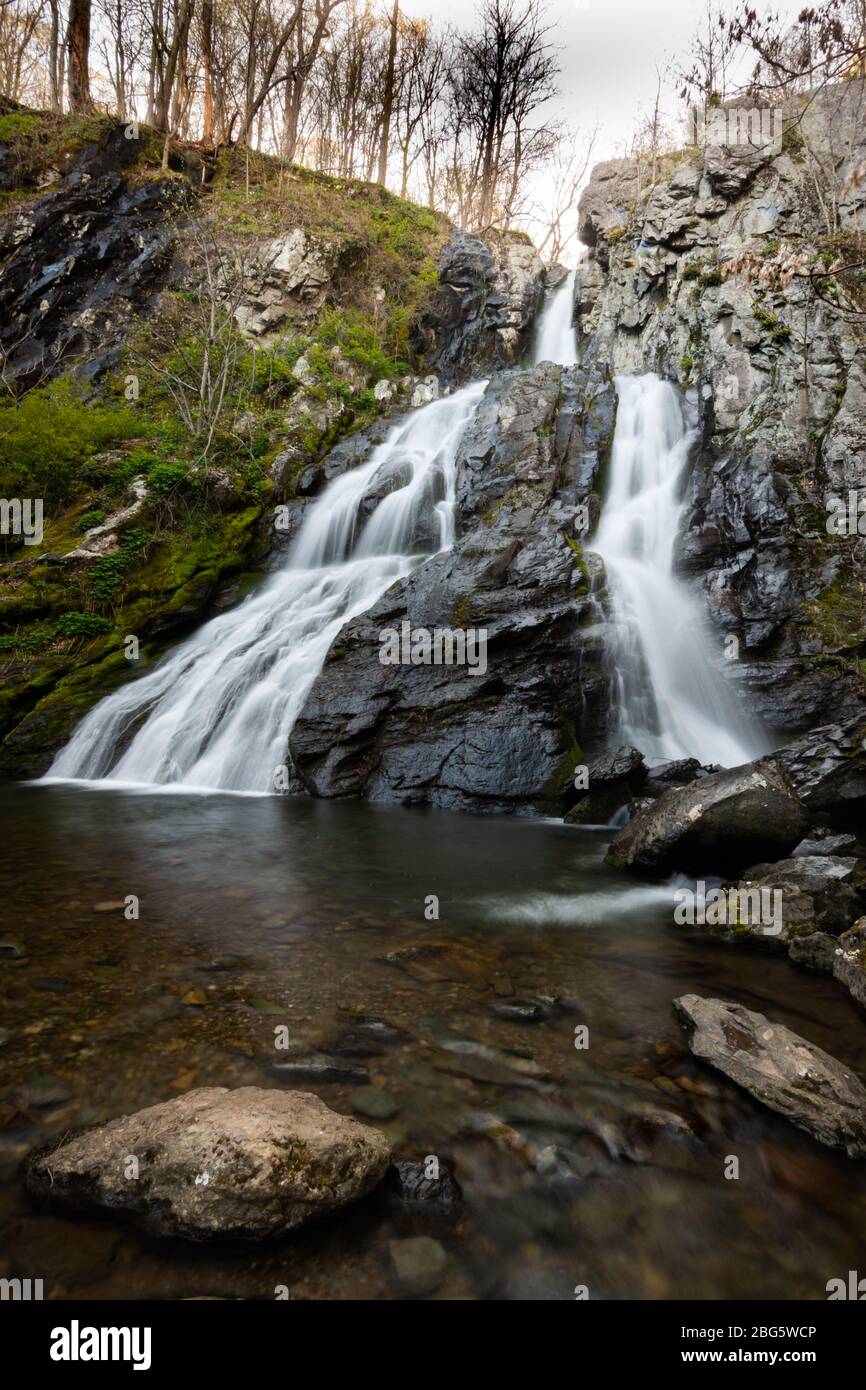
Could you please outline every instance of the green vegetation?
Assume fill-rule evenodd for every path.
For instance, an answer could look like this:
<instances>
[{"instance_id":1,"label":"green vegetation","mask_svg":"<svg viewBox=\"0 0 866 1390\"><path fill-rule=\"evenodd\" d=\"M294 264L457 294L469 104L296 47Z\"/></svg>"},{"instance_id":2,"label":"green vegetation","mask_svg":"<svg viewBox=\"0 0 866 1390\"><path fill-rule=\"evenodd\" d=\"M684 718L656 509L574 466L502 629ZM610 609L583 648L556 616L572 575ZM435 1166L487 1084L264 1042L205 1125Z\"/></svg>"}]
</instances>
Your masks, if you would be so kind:
<instances>
[{"instance_id":1,"label":"green vegetation","mask_svg":"<svg viewBox=\"0 0 866 1390\"><path fill-rule=\"evenodd\" d=\"M62 377L49 385L33 390L19 402L9 398L0 403L0 495L42 497L47 507L55 507L71 499L81 466L91 455L113 443L141 432L143 422L121 402L88 400L69 377Z\"/></svg>"}]
</instances>

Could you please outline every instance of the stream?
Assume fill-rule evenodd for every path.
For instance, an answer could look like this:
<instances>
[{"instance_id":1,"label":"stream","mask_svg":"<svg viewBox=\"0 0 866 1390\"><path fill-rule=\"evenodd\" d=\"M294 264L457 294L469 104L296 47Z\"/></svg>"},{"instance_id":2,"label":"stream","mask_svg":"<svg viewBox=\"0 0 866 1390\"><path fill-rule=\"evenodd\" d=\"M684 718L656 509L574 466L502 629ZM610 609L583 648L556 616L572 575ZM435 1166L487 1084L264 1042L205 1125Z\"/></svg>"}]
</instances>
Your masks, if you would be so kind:
<instances>
[{"instance_id":1,"label":"stream","mask_svg":"<svg viewBox=\"0 0 866 1390\"><path fill-rule=\"evenodd\" d=\"M669 890L625 879L600 864L606 838L554 823L288 798L176 795L36 786L8 789L0 813L0 834L7 849L0 892L0 939L23 953L0 961L4 984L0 1218L4 1272L45 1279L46 1297L101 1298L272 1297L279 1284L297 1298L394 1298L402 1295L387 1254L390 1240L429 1229L449 1255L438 1297L570 1299L577 1283L603 1298L823 1298L826 1281L862 1264L866 1203L858 1166L809 1139L689 1057L670 1001L688 990L736 999L775 1018L866 1074L866 1049L856 1007L831 979L706 941L673 923ZM457 1223L422 1227L377 1197L277 1245L220 1249L147 1239L119 1218L65 1217L30 1206L16 1168L30 1148L64 1132L173 1097L196 1086L285 1085L309 1089L346 1114L364 1073L392 1097L396 1113L380 1123L402 1158L438 1157L458 1175L465 1201ZM313 1057L359 1072L343 1080L293 1079L275 1063ZM554 998L537 1022L502 1017L501 1005ZM126 921L121 902L131 892L140 898L140 920ZM290 1051L275 1052L274 1027L289 1026ZM439 922L425 920L425 898L439 895ZM728 1154L740 1157L739 1181L723 1177ZM588 1048L573 1046L578 1025L589 1027Z\"/></svg>"}]
</instances>

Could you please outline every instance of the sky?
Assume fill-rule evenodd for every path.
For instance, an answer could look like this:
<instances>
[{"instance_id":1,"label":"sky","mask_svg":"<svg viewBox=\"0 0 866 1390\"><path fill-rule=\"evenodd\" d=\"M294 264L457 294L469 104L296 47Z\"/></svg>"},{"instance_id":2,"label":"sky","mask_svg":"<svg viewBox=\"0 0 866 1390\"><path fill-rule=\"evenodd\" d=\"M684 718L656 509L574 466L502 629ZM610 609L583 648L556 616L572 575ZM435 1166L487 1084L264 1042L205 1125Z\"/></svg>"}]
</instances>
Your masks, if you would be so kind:
<instances>
[{"instance_id":1,"label":"sky","mask_svg":"<svg viewBox=\"0 0 866 1390\"><path fill-rule=\"evenodd\" d=\"M677 58L684 59L691 38L706 13L706 0L547 0L548 23L552 26L551 42L559 50L561 96L555 104L557 113L585 136L597 126L592 163L624 155L638 120L651 112L656 93L656 65L663 74L662 107L671 125L678 128L685 115L672 70ZM468 28L476 7L473 0L402 0L403 11ZM794 21L805 0L750 0L761 15L771 8ZM732 0L724 6L733 14L740 6Z\"/></svg>"}]
</instances>

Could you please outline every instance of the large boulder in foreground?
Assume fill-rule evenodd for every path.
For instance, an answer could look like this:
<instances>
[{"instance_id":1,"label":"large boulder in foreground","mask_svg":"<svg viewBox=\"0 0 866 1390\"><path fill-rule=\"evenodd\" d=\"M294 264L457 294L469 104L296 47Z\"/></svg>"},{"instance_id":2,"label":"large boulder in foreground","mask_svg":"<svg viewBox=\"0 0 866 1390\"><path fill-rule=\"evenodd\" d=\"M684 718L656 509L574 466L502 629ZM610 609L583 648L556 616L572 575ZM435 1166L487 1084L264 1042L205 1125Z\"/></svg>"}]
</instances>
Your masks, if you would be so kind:
<instances>
[{"instance_id":1,"label":"large boulder in foreground","mask_svg":"<svg viewBox=\"0 0 866 1390\"><path fill-rule=\"evenodd\" d=\"M134 1213L155 1233L204 1240L219 1237L258 1239L283 1235L367 1195L383 1177L390 1161L390 1144L380 1132L334 1112L314 1094L248 1087L232 1090L216 1087L199 1089L80 1134L32 1156L26 1169L29 1190L72 1208L93 1206Z\"/></svg>"},{"instance_id":2,"label":"large boulder in foreground","mask_svg":"<svg viewBox=\"0 0 866 1390\"><path fill-rule=\"evenodd\" d=\"M606 859L615 866L638 870L692 869L722 874L742 870L758 858L770 860L786 856L802 839L810 825L810 817L778 764L770 759L706 775L688 786L672 788L637 814L611 841Z\"/></svg>"},{"instance_id":3,"label":"large boulder in foreground","mask_svg":"<svg viewBox=\"0 0 866 1390\"><path fill-rule=\"evenodd\" d=\"M674 1006L689 1035L689 1047L694 1055L718 1069L752 1096L828 1146L844 1149L852 1157L866 1157L866 1088L856 1076L828 1054L781 1025L772 1023L763 1015L735 1003L689 994L674 1001Z\"/></svg>"}]
</instances>

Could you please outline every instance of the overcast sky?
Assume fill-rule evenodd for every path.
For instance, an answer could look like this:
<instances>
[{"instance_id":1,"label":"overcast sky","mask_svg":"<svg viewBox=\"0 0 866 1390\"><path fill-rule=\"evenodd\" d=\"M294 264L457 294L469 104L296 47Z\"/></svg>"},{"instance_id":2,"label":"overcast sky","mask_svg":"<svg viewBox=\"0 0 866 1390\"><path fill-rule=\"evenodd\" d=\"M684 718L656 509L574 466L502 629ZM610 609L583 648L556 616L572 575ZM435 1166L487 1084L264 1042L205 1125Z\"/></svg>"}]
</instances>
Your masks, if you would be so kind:
<instances>
[{"instance_id":1,"label":"overcast sky","mask_svg":"<svg viewBox=\"0 0 866 1390\"><path fill-rule=\"evenodd\" d=\"M553 31L551 40L560 52L563 113L576 125L587 131L599 124L598 158L611 158L623 153L641 109L649 113L655 97L656 67L669 70L673 59L684 53L706 10L706 0L547 0L547 10ZM431 16L463 28L470 24L476 6L474 0L401 0L406 13ZM794 20L804 6L804 0L775 0L771 6L764 0L750 0L759 13L775 9ZM671 120L680 118L673 80L668 81L668 107ZM725 7L734 12L740 6L733 3Z\"/></svg>"}]
</instances>

